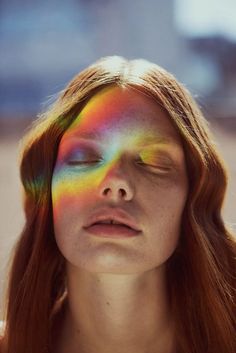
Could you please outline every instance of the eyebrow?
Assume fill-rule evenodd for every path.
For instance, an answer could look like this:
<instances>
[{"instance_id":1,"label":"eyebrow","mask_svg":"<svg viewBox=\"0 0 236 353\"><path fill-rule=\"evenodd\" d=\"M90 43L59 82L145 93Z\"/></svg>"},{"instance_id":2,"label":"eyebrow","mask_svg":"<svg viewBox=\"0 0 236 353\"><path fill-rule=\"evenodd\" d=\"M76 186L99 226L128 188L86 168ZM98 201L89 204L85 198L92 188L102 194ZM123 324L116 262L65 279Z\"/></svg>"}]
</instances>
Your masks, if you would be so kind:
<instances>
[{"instance_id":1,"label":"eyebrow","mask_svg":"<svg viewBox=\"0 0 236 353\"><path fill-rule=\"evenodd\" d=\"M176 140L170 137L166 137L159 135L147 135L144 137L140 137L137 141L137 142L140 146L150 144L178 144ZM88 132L74 133L69 136L80 140L90 140L102 143L103 135L97 131L90 131L92 132Z\"/></svg>"}]
</instances>

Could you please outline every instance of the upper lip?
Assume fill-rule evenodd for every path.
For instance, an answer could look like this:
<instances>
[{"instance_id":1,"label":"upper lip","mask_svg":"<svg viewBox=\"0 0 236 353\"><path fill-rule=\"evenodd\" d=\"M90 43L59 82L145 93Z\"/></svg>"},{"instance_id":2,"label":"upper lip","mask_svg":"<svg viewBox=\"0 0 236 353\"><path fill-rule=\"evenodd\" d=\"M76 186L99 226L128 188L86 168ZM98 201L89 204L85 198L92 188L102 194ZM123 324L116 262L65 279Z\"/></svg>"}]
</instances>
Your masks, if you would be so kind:
<instances>
[{"instance_id":1,"label":"upper lip","mask_svg":"<svg viewBox=\"0 0 236 353\"><path fill-rule=\"evenodd\" d=\"M101 221L112 220L123 224L130 227L131 228L136 231L140 231L134 219L127 213L124 210L116 208L117 209L102 209L100 210L90 217L87 223L84 227L85 228L92 226L92 225Z\"/></svg>"}]
</instances>

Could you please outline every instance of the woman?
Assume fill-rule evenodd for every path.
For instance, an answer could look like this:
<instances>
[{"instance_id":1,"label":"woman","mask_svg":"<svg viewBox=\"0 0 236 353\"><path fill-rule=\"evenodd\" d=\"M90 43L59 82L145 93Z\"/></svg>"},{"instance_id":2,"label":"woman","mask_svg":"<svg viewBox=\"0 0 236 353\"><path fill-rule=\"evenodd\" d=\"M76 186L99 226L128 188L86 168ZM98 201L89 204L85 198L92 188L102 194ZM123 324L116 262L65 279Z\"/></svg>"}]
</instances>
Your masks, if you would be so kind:
<instances>
[{"instance_id":1,"label":"woman","mask_svg":"<svg viewBox=\"0 0 236 353\"><path fill-rule=\"evenodd\" d=\"M225 167L216 150L206 122L196 104L187 91L173 76L158 66L144 60L128 61L120 57L108 57L100 60L83 71L72 80L49 111L35 122L23 141L20 170L24 188L25 226L15 248L8 286L5 330L2 341L2 353L75 353L79 352L170 353L232 353L236 350L235 289L235 263L236 241L226 228L220 215L227 182Z\"/></svg>"}]
</instances>

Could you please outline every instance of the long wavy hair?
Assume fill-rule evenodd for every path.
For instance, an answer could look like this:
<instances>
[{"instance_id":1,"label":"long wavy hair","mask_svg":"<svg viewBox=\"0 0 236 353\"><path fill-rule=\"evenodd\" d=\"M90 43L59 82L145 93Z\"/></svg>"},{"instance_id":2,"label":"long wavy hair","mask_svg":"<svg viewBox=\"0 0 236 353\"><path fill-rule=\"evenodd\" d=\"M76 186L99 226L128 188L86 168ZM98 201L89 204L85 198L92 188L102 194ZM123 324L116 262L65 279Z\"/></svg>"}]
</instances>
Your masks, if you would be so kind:
<instances>
[{"instance_id":1,"label":"long wavy hair","mask_svg":"<svg viewBox=\"0 0 236 353\"><path fill-rule=\"evenodd\" d=\"M167 281L176 328L177 353L236 353L236 270L236 241L224 223L221 212L227 184L227 175L225 166L218 153L207 123L196 103L186 88L182 85L169 73L157 65L142 59L128 61L122 57L112 56L103 58L93 64L74 77L65 89L61 92L53 105L36 119L22 141L20 160L20 172L24 195L25 226L13 249L9 271L4 319L5 327L1 342L1 353L41 353L52 352L52 335L54 318L67 293L65 277L65 260L58 248L54 236L51 195L51 181L59 143L62 136L86 103L96 92L109 85L125 86L151 97L164 108L182 140L186 160L189 183L189 191L182 219L182 230L177 248L167 262Z\"/></svg>"}]
</instances>

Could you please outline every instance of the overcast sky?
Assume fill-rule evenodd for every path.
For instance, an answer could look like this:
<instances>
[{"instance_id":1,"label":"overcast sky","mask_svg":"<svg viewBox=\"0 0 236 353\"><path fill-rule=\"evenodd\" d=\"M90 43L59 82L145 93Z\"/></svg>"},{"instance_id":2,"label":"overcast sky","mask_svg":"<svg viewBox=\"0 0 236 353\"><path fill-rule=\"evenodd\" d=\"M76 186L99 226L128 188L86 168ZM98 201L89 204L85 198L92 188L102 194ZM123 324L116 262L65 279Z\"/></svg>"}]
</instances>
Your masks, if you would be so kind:
<instances>
[{"instance_id":1,"label":"overcast sky","mask_svg":"<svg viewBox=\"0 0 236 353\"><path fill-rule=\"evenodd\" d=\"M224 35L236 41L236 0L176 0L176 19L179 27L185 34L194 35L203 35L215 33L219 33Z\"/></svg>"}]
</instances>

